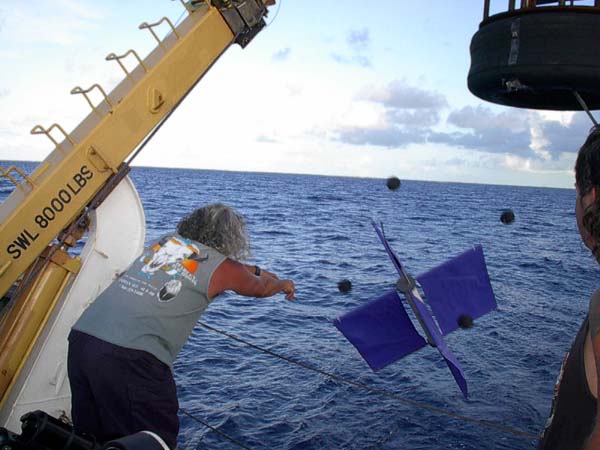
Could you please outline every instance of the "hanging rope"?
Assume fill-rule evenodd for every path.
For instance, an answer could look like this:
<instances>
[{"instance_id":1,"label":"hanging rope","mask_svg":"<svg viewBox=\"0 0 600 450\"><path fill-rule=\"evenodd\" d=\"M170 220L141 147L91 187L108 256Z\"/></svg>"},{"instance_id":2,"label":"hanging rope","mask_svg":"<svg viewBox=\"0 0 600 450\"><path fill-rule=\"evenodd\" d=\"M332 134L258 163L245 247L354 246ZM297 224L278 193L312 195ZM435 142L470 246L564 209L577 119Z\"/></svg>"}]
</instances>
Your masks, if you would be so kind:
<instances>
[{"instance_id":1,"label":"hanging rope","mask_svg":"<svg viewBox=\"0 0 600 450\"><path fill-rule=\"evenodd\" d=\"M363 384L355 381L349 380L337 375L333 374L299 361L294 360L261 347L229 333L218 329L199 321L198 324L207 329L227 337L261 352L306 369L320 374L337 382L345 384L379 395L389 398L409 406L426 410L432 413L447 416L462 421L474 423L483 426L530 439L540 439L539 435L511 428L503 425L488 421L458 414L448 411L426 404L407 399L390 392Z\"/></svg>"},{"instance_id":2,"label":"hanging rope","mask_svg":"<svg viewBox=\"0 0 600 450\"><path fill-rule=\"evenodd\" d=\"M573 93L576 99L579 103L582 108L596 127L598 126L598 123L594 117L591 113L587 105L579 93L575 90L574 89Z\"/></svg>"},{"instance_id":3,"label":"hanging rope","mask_svg":"<svg viewBox=\"0 0 600 450\"><path fill-rule=\"evenodd\" d=\"M277 17L280 11L283 0L279 0L278 3L277 9L274 16L273 17L270 21L270 22L266 24L267 27L271 26Z\"/></svg>"}]
</instances>

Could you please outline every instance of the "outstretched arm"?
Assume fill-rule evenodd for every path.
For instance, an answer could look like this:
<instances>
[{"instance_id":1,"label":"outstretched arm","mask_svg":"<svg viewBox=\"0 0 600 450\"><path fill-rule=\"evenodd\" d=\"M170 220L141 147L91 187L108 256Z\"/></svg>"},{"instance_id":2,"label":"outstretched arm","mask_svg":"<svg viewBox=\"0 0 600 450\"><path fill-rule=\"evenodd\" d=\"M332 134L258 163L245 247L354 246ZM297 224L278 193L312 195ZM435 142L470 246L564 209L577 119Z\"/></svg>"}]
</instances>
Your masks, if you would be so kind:
<instances>
[{"instance_id":1,"label":"outstretched arm","mask_svg":"<svg viewBox=\"0 0 600 450\"><path fill-rule=\"evenodd\" d=\"M591 339L595 363L596 372L598 380L600 381L600 290L595 292L590 301L589 312L589 331ZM600 449L600 414L597 414L594 428L588 440L585 448L588 450L595 450ZM600 383L597 383L599 387L596 393L597 398L600 399ZM596 410L600 412L600 401L599 399Z\"/></svg>"},{"instance_id":2,"label":"outstretched arm","mask_svg":"<svg viewBox=\"0 0 600 450\"><path fill-rule=\"evenodd\" d=\"M273 273L266 270L255 265L244 265L245 268L251 273L256 275L257 270L260 274L256 276L265 276L278 279L278 276Z\"/></svg>"},{"instance_id":3,"label":"outstretched arm","mask_svg":"<svg viewBox=\"0 0 600 450\"><path fill-rule=\"evenodd\" d=\"M291 280L280 280L275 275L265 271L261 271L261 276L254 275L254 266L247 266L227 258L214 272L210 282L208 293L209 297L211 298L227 290L232 290L241 295L260 298L269 297L281 292L286 294L286 299L291 300L294 298L295 286Z\"/></svg>"}]
</instances>

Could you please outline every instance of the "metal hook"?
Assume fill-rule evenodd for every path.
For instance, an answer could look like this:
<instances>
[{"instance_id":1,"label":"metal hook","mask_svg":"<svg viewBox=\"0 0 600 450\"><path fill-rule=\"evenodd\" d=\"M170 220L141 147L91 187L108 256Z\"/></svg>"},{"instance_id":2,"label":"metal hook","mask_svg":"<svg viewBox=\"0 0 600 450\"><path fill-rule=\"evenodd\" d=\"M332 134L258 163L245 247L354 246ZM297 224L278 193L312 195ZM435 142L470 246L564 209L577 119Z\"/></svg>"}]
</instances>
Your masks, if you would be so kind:
<instances>
[{"instance_id":1,"label":"metal hook","mask_svg":"<svg viewBox=\"0 0 600 450\"><path fill-rule=\"evenodd\" d=\"M139 29L148 29L157 41L160 47L166 50L163 42L157 35L154 31L153 28L161 24L166 21L168 23L177 39L181 38L180 37L171 21L167 17L163 17L161 20L155 23L149 24L145 22L139 25Z\"/></svg>"},{"instance_id":2,"label":"metal hook","mask_svg":"<svg viewBox=\"0 0 600 450\"><path fill-rule=\"evenodd\" d=\"M129 78L133 81L130 73L121 61L123 59L129 55L133 54L145 72L148 72L148 69L139 56L132 48L122 55L118 55L111 53L105 57L107 61L115 60L120 66L127 76Z\"/></svg>"},{"instance_id":3,"label":"metal hook","mask_svg":"<svg viewBox=\"0 0 600 450\"><path fill-rule=\"evenodd\" d=\"M78 94L82 94L85 98L91 107L96 113L100 114L96 107L93 104L87 94L96 88L101 92L105 100L110 107L110 113L113 109L113 104L106 93L101 86L97 84L93 84L91 87L85 90L78 86L72 89L70 93L73 95Z\"/></svg>"},{"instance_id":4,"label":"metal hook","mask_svg":"<svg viewBox=\"0 0 600 450\"><path fill-rule=\"evenodd\" d=\"M48 128L49 129L44 129L41 125L37 125L33 127L30 133L33 134L45 134L55 145L59 149L64 152L65 150L52 136L50 133L56 127L65 137L69 141L72 146L75 146L75 142L73 140L64 130L61 126L55 123Z\"/></svg>"}]
</instances>

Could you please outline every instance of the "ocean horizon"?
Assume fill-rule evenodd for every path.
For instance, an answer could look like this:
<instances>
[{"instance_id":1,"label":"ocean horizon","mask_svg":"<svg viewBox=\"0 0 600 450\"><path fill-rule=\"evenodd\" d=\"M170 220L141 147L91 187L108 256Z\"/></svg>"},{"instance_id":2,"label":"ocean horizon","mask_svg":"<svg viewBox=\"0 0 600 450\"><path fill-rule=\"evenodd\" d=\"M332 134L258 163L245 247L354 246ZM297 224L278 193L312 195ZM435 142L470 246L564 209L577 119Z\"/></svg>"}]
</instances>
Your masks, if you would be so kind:
<instances>
[{"instance_id":1,"label":"ocean horizon","mask_svg":"<svg viewBox=\"0 0 600 450\"><path fill-rule=\"evenodd\" d=\"M549 413L555 381L562 361L586 312L589 298L597 286L598 266L579 238L574 215L575 189L404 180L398 190L388 190L385 179L332 176L135 167L130 174L145 207L148 241L174 229L180 217L203 204L220 202L233 206L246 217L253 255L249 261L297 283L296 301L288 302L281 296L265 299L248 299L230 293L220 296L208 309L174 365L181 411L180 450L245 448L260 449L534 449ZM446 340L465 371L470 394L465 401L439 353L429 346L375 373L330 322L338 316L392 289L398 276L371 226L371 220L382 223L392 248L414 277L477 245L482 245L498 309L479 319L471 329L455 331ZM505 225L499 218L507 208L515 213L515 222ZM0 185L0 199L4 199L12 189L6 179ZM341 293L337 285L340 280L351 280L352 290ZM196 417L220 432L198 423Z\"/></svg>"},{"instance_id":2,"label":"ocean horizon","mask_svg":"<svg viewBox=\"0 0 600 450\"><path fill-rule=\"evenodd\" d=\"M397 175L390 173L388 177L372 176L361 176L334 174L323 174L295 172L280 172L258 171L244 171L224 169L212 169L196 168L155 166L137 165L133 164L131 169L143 169L174 170L186 170L206 172L240 173L262 175L295 175L321 177L344 178L364 179L385 180L390 177L397 177ZM401 182L451 183L499 186L525 187L538 188L575 190L573 187L526 185L527 184L518 185L502 183L485 183L470 181L458 181L419 179L399 178ZM0 165L18 165L22 165L27 174L34 170L42 161L20 160L0 161Z\"/></svg>"}]
</instances>

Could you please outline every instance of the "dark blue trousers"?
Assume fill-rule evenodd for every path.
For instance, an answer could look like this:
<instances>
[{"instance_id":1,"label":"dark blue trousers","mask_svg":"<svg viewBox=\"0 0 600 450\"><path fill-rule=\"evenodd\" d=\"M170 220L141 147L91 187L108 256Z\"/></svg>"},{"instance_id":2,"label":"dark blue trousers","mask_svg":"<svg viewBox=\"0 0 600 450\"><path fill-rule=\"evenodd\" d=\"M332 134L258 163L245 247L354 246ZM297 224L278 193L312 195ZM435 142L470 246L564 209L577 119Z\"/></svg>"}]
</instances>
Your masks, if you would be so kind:
<instances>
[{"instance_id":1,"label":"dark blue trousers","mask_svg":"<svg viewBox=\"0 0 600 450\"><path fill-rule=\"evenodd\" d=\"M72 418L76 432L94 436L100 442L104 442L145 430L156 433L174 450L179 427L176 389L171 369L148 352L120 347L75 330L69 334L68 372L72 394Z\"/></svg>"}]
</instances>

